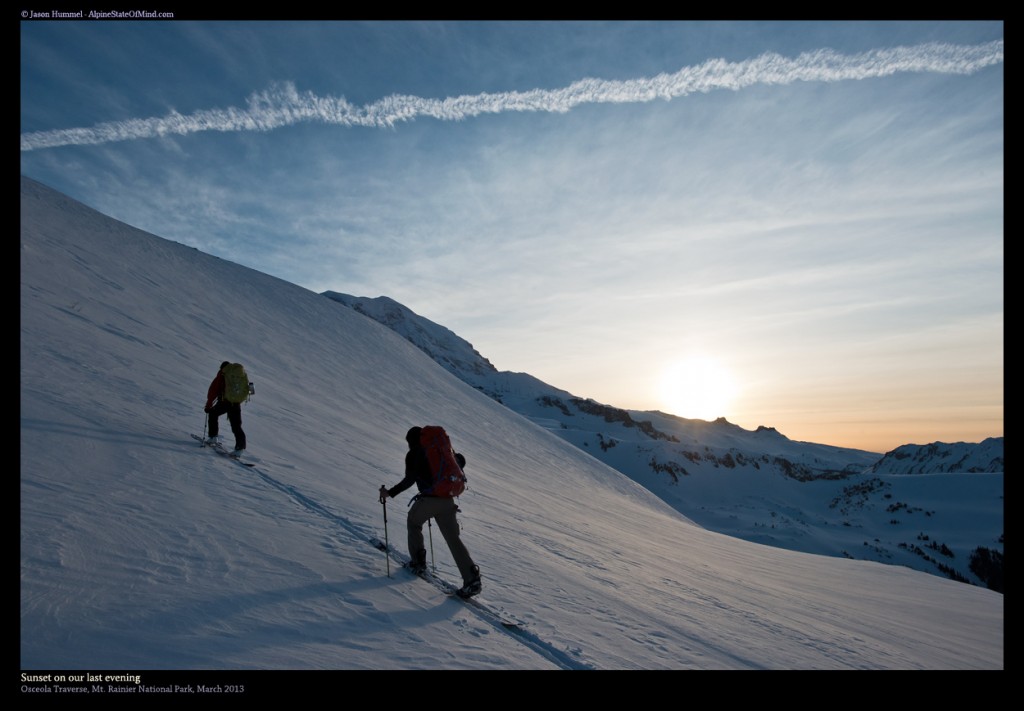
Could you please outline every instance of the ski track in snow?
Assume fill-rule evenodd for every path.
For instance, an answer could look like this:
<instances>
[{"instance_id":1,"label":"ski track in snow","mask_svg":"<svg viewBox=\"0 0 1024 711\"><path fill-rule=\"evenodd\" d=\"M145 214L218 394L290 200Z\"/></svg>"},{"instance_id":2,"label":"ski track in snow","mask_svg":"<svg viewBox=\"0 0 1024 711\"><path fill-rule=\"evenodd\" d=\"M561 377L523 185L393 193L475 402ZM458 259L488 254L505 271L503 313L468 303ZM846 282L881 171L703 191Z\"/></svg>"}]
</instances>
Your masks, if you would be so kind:
<instances>
[{"instance_id":1,"label":"ski track in snow","mask_svg":"<svg viewBox=\"0 0 1024 711\"><path fill-rule=\"evenodd\" d=\"M465 601L468 609L472 610L478 618L554 663L560 668L568 670L589 670L593 667L576 659L570 654L558 649L525 628L524 624L508 615L492 609L479 601L471 599ZM245 467L248 472L256 475L265 483L283 493L307 511L335 524L356 538L376 547L374 541L379 540L375 534L337 514L292 486L282 483L261 469L259 464ZM406 560L390 545L388 553L392 559L401 564ZM511 618L514 627L504 622L502 618Z\"/></svg>"}]
</instances>

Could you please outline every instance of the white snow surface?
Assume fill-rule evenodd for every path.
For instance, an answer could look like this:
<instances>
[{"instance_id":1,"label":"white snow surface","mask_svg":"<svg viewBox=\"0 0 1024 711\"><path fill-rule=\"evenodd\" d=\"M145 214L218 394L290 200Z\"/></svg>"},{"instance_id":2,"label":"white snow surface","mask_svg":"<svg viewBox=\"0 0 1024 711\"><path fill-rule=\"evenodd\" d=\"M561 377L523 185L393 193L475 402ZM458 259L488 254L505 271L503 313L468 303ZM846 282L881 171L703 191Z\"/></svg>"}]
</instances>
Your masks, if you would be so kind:
<instances>
[{"instance_id":1,"label":"white snow surface","mask_svg":"<svg viewBox=\"0 0 1024 711\"><path fill-rule=\"evenodd\" d=\"M458 379L389 328L303 288L121 224L24 177L21 187L20 667L24 670L365 670L434 668L488 670L1003 669L1003 596L993 591L894 565L784 550L702 529L642 486ZM468 490L459 500L464 540L483 573L482 603L521 624L520 632L497 625L476 609L397 569L367 539L386 534L377 488L400 481L408 427L442 424L467 460ZM190 433L203 433L205 392L222 360L244 362L257 391L242 413L255 468L244 468L197 446ZM404 553L406 492L386 505L388 541ZM433 560L440 575L456 582L458 575L440 535L433 535Z\"/></svg>"}]
</instances>

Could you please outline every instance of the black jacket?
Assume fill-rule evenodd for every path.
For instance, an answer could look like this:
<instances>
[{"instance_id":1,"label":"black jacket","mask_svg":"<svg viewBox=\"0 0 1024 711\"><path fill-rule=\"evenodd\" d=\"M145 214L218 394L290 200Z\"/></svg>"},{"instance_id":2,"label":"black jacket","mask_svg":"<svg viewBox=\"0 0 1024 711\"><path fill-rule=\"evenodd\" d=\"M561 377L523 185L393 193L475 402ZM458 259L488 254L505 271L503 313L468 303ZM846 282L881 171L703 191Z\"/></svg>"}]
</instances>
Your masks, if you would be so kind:
<instances>
[{"instance_id":1,"label":"black jacket","mask_svg":"<svg viewBox=\"0 0 1024 711\"><path fill-rule=\"evenodd\" d=\"M388 490L388 496L393 497L409 488L415 483L420 493L431 488L433 479L425 452L421 446L414 446L405 455L405 475L402 481Z\"/></svg>"}]
</instances>

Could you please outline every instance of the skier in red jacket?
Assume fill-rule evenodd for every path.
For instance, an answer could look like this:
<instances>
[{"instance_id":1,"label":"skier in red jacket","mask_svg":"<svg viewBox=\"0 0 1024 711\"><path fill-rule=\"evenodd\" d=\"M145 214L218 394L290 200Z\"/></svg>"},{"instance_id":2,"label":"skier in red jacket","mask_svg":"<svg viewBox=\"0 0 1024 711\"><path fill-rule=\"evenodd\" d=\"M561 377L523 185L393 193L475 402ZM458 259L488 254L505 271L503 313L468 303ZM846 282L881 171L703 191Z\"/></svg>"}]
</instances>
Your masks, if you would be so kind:
<instances>
[{"instance_id":1,"label":"skier in red jacket","mask_svg":"<svg viewBox=\"0 0 1024 711\"><path fill-rule=\"evenodd\" d=\"M225 386L224 368L229 365L229 361L224 361L221 365L216 376L209 386L204 412L208 413L208 434L207 443L218 446L222 444L222 439L219 435L219 416L226 413L235 441L234 453L238 454L246 449L246 435L242 428L241 407L240 403L229 402L224 396Z\"/></svg>"}]
</instances>

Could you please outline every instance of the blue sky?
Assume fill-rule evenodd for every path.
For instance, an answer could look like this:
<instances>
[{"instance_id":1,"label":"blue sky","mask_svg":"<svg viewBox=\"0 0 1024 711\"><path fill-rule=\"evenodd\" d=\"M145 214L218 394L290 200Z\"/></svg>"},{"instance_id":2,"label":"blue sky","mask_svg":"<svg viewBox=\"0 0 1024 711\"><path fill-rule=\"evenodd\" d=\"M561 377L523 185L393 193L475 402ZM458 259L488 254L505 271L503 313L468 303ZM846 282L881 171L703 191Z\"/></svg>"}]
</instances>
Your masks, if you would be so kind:
<instances>
[{"instance_id":1,"label":"blue sky","mask_svg":"<svg viewBox=\"0 0 1024 711\"><path fill-rule=\"evenodd\" d=\"M1003 23L999 22L400 22L28 21L21 24L21 172L120 220L310 289L393 298L467 339L499 369L527 372L578 395L623 407L662 410L704 419L724 416L743 427L774 426L790 438L883 451L905 443L978 440L1003 434Z\"/></svg>"}]
</instances>

